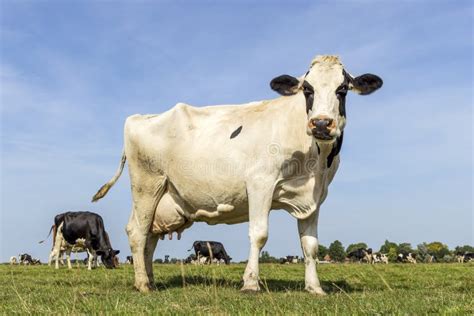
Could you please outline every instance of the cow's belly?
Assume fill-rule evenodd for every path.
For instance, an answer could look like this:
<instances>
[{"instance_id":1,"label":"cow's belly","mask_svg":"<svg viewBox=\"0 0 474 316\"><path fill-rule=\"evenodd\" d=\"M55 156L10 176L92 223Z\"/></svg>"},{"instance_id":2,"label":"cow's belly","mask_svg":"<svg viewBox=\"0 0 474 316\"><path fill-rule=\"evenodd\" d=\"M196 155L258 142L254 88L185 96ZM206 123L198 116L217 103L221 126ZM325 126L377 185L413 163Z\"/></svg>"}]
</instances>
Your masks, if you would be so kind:
<instances>
[{"instance_id":1,"label":"cow's belly","mask_svg":"<svg viewBox=\"0 0 474 316\"><path fill-rule=\"evenodd\" d=\"M151 228L151 233L162 235L176 232L179 234L185 229L191 226L195 222L205 222L209 224L233 224L248 221L248 204L245 194L228 196L222 191L216 191L210 192L194 187L196 190L177 190L172 183L169 183L166 191L158 203L157 208L155 212L153 224ZM210 194L215 193L216 195Z\"/></svg>"}]
</instances>

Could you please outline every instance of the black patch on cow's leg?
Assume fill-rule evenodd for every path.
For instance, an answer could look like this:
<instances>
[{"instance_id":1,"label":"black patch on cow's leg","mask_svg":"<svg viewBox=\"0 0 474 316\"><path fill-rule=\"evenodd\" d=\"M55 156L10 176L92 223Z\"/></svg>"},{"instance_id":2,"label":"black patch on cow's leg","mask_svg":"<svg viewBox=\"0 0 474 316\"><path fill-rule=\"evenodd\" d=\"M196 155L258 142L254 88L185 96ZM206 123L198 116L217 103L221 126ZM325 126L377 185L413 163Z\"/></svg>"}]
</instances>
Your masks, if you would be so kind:
<instances>
[{"instance_id":1,"label":"black patch on cow's leg","mask_svg":"<svg viewBox=\"0 0 474 316\"><path fill-rule=\"evenodd\" d=\"M334 159L339 153L342 147L343 139L343 133L342 131L340 137L337 138L336 143L333 147L330 153L327 158L327 167L330 168Z\"/></svg>"},{"instance_id":2,"label":"black patch on cow's leg","mask_svg":"<svg viewBox=\"0 0 474 316\"><path fill-rule=\"evenodd\" d=\"M242 126L238 127L235 131L233 131L230 137L230 139L232 139L239 135L242 130Z\"/></svg>"}]
</instances>

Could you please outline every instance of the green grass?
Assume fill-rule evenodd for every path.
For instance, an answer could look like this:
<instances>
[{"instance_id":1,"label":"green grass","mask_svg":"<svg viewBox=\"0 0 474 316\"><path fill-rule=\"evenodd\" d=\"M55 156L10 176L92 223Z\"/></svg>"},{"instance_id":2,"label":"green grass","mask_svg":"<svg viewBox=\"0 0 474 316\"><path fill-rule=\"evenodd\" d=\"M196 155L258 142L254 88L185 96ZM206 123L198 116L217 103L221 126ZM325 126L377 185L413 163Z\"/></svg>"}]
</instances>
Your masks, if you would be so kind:
<instances>
[{"instance_id":1,"label":"green grass","mask_svg":"<svg viewBox=\"0 0 474 316\"><path fill-rule=\"evenodd\" d=\"M329 294L324 297L316 297L304 291L304 265L261 264L262 292L256 295L240 293L241 279L245 266L240 264L225 266L155 265L155 276L158 290L148 294L141 294L133 289L133 267L124 265L115 270L97 269L89 272L83 267L70 270L63 268L57 271L47 266L0 266L0 314L25 313L138 313L182 314L194 313L203 314L350 314L415 314L438 313L474 314L474 264L422 264L414 265L404 264L376 265L342 264L320 265L318 269L323 288Z\"/></svg>"}]
</instances>

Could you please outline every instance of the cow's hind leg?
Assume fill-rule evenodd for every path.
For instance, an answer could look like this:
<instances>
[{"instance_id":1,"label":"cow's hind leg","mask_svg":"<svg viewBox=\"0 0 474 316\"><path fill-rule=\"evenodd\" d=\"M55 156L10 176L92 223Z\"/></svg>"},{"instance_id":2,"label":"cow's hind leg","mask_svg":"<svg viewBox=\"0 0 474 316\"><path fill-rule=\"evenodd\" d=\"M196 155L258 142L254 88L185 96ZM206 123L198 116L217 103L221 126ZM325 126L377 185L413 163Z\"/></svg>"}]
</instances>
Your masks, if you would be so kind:
<instances>
[{"instance_id":1,"label":"cow's hind leg","mask_svg":"<svg viewBox=\"0 0 474 316\"><path fill-rule=\"evenodd\" d=\"M325 295L325 293L321 288L316 269L316 262L318 250L318 242L317 233L318 215L315 211L311 216L303 220L298 220L298 228L303 252L305 260L305 289L312 294Z\"/></svg>"},{"instance_id":2,"label":"cow's hind leg","mask_svg":"<svg viewBox=\"0 0 474 316\"><path fill-rule=\"evenodd\" d=\"M68 248L66 251L66 257L68 268L68 269L72 269L71 258L71 250Z\"/></svg>"},{"instance_id":3,"label":"cow's hind leg","mask_svg":"<svg viewBox=\"0 0 474 316\"><path fill-rule=\"evenodd\" d=\"M142 292L148 292L151 288L150 280L147 272L145 256L147 242L150 228L154 218L154 214L156 207L164 192L165 188L166 180L164 176L157 174L152 174L143 170L139 167L135 166L130 161L129 165L132 187L133 206L131 215L128 223L126 229L128 236L134 262L135 280L135 287Z\"/></svg>"},{"instance_id":4,"label":"cow's hind leg","mask_svg":"<svg viewBox=\"0 0 474 316\"><path fill-rule=\"evenodd\" d=\"M148 233L145 249L145 267L146 271L150 284L151 288L155 288L153 269L153 256L159 239L159 235L151 234L153 233Z\"/></svg>"}]
</instances>

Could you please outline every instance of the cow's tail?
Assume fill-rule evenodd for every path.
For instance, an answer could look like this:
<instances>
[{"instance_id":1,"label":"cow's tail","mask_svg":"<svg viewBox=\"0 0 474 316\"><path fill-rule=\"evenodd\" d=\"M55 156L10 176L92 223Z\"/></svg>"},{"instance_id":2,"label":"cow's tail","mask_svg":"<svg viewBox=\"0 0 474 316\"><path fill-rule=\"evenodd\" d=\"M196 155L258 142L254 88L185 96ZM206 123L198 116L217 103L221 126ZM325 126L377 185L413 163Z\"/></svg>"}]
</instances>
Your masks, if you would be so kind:
<instances>
[{"instance_id":1,"label":"cow's tail","mask_svg":"<svg viewBox=\"0 0 474 316\"><path fill-rule=\"evenodd\" d=\"M196 241L195 241L190 249L187 250L188 252L194 249L196 244Z\"/></svg>"},{"instance_id":2,"label":"cow's tail","mask_svg":"<svg viewBox=\"0 0 474 316\"><path fill-rule=\"evenodd\" d=\"M95 202L104 197L110 189L113 186L120 176L123 170L126 160L125 150L122 153L121 161L117 170L115 174L110 181L103 185L93 197L91 202Z\"/></svg>"},{"instance_id":3,"label":"cow's tail","mask_svg":"<svg viewBox=\"0 0 474 316\"><path fill-rule=\"evenodd\" d=\"M45 239L38 242L40 244L44 243L49 237L50 236L53 229L54 227L55 229L55 225L53 224L50 229L49 233Z\"/></svg>"}]
</instances>

